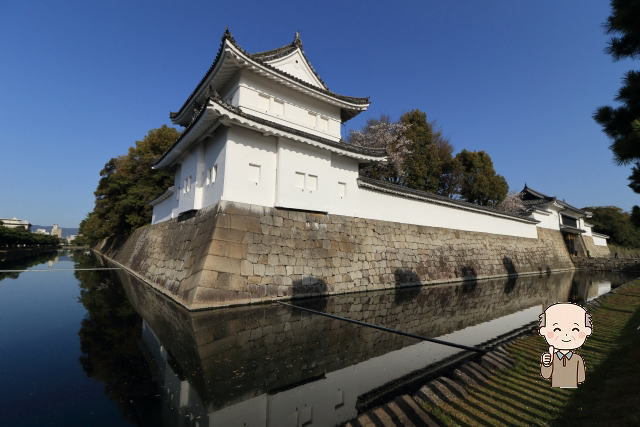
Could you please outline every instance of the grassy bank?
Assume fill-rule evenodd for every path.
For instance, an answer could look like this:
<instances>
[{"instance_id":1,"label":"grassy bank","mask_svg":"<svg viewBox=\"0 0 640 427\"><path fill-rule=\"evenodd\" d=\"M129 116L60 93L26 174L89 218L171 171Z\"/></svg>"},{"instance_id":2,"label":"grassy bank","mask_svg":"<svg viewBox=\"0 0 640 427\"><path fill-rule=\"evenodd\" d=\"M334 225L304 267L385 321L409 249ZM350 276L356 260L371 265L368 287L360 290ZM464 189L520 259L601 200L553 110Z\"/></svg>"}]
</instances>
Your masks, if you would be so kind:
<instances>
[{"instance_id":1,"label":"grassy bank","mask_svg":"<svg viewBox=\"0 0 640 427\"><path fill-rule=\"evenodd\" d=\"M631 248L623 247L611 244L609 247L611 257L614 257L617 252L619 258L640 258L640 248Z\"/></svg>"},{"instance_id":2,"label":"grassy bank","mask_svg":"<svg viewBox=\"0 0 640 427\"><path fill-rule=\"evenodd\" d=\"M583 356L587 369L587 380L576 390L554 389L539 375L539 357L549 347L541 336L533 335L521 337L508 346L508 351L517 361L516 366L491 377L486 383L468 387L469 396L437 406L430 403L422 403L424 409L440 422L449 425L467 424L566 425L573 424L610 425L640 425L640 332L637 328L640 324L640 281L634 281L601 298L600 303L590 308L594 323L594 332L579 352Z\"/></svg>"},{"instance_id":3,"label":"grassy bank","mask_svg":"<svg viewBox=\"0 0 640 427\"><path fill-rule=\"evenodd\" d=\"M545 340L534 332L523 336L505 346L506 352L493 354L498 356L497 363L470 363L462 365L447 377L441 377L428 383L413 395L404 395L364 413L346 425L349 426L466 425L640 425L640 280L634 280L601 297L588 307L594 326L593 333L579 351L585 362L587 372L586 381L576 389L563 389L551 388L549 383L540 376L539 356L549 348Z\"/></svg>"}]
</instances>

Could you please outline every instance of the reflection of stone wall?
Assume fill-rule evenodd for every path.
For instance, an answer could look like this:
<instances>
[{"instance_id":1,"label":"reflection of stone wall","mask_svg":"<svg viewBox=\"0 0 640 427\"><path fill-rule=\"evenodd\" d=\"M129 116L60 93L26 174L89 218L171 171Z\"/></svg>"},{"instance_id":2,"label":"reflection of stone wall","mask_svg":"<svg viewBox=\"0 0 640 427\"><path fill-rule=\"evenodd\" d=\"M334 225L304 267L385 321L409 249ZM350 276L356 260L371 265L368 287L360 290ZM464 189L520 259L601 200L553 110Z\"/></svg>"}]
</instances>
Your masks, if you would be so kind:
<instances>
[{"instance_id":1,"label":"reflection of stone wall","mask_svg":"<svg viewBox=\"0 0 640 427\"><path fill-rule=\"evenodd\" d=\"M192 218L181 221L173 220L140 228L123 244L116 248L103 245L99 250L140 275L149 282L190 308L248 303L271 299L389 288L415 282L430 283L475 277L493 277L513 274L574 268L559 231L538 228L539 239L532 239L429 227L333 215L328 215L224 202L219 205L199 212Z\"/></svg>"},{"instance_id":2,"label":"reflection of stone wall","mask_svg":"<svg viewBox=\"0 0 640 427\"><path fill-rule=\"evenodd\" d=\"M203 401L217 408L264 393L288 387L416 343L414 340L274 304L189 312L121 273L122 280L130 300L172 356L178 368L197 389ZM565 299L571 287L573 273L522 277L516 280L502 279L366 293L357 293L301 302L313 306L321 302L325 311L352 318L430 337L440 336L533 306L547 304L551 294L553 302Z\"/></svg>"},{"instance_id":3,"label":"reflection of stone wall","mask_svg":"<svg viewBox=\"0 0 640 427\"><path fill-rule=\"evenodd\" d=\"M602 258L608 258L610 255L610 251L608 246L600 246L594 244L592 236L581 236L586 249L591 257Z\"/></svg>"}]
</instances>

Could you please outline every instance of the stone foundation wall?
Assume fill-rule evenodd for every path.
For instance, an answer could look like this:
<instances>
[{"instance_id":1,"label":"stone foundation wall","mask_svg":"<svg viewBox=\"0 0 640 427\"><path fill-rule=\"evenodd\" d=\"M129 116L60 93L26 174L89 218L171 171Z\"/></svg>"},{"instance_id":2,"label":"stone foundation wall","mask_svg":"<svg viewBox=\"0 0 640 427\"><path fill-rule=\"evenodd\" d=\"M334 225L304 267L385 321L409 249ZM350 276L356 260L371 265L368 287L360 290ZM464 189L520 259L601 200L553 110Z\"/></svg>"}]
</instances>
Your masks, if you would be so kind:
<instances>
[{"instance_id":1,"label":"stone foundation wall","mask_svg":"<svg viewBox=\"0 0 640 427\"><path fill-rule=\"evenodd\" d=\"M571 269L573 265L559 231L538 228L539 239L533 239L405 224L334 215L328 215L226 202L200 211L191 218L180 221L176 219L139 228L123 243L105 241L96 250L132 271L149 283L190 309L257 302L277 299L391 288L401 286Z\"/></svg>"},{"instance_id":2,"label":"stone foundation wall","mask_svg":"<svg viewBox=\"0 0 640 427\"><path fill-rule=\"evenodd\" d=\"M635 273L640 273L640 259L624 258L589 258L577 257L573 259L576 268L585 270L594 271L622 272Z\"/></svg>"},{"instance_id":3,"label":"stone foundation wall","mask_svg":"<svg viewBox=\"0 0 640 427\"><path fill-rule=\"evenodd\" d=\"M610 251L608 246L603 246L595 245L591 236L581 236L585 247L591 257L602 258L608 258L610 255Z\"/></svg>"}]
</instances>

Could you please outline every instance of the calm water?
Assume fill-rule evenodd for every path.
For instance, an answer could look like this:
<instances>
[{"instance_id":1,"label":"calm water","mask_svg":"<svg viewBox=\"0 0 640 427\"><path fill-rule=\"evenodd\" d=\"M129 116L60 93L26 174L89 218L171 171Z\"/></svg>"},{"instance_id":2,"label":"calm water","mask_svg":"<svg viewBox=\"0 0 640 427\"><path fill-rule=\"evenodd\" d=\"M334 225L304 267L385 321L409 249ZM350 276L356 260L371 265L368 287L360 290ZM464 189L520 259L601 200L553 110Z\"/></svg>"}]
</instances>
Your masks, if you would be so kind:
<instances>
[{"instance_id":1,"label":"calm water","mask_svg":"<svg viewBox=\"0 0 640 427\"><path fill-rule=\"evenodd\" d=\"M70 425L265 426L334 425L356 416L358 400L402 377L458 352L455 348L415 340L274 304L190 313L162 297L119 270L90 270L109 266L80 252L73 254L54 253L0 264L0 269L30 270L0 274L0 425ZM632 278L617 274L589 274L578 272L437 286L355 294L301 301L297 304L359 320L468 345L477 345L537 319L543 305L566 300L585 302Z\"/></svg>"}]
</instances>

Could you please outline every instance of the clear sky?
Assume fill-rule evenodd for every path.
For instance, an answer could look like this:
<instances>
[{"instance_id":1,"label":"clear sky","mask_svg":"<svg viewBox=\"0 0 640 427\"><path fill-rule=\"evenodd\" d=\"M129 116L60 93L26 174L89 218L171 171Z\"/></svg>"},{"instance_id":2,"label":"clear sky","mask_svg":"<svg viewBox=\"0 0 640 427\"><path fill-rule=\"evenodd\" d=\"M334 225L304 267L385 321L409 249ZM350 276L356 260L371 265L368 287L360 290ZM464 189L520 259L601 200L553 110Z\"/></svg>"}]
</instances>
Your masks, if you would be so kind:
<instances>
[{"instance_id":1,"label":"clear sky","mask_svg":"<svg viewBox=\"0 0 640 427\"><path fill-rule=\"evenodd\" d=\"M590 116L599 105L611 104L625 71L639 63L615 62L603 52L607 39L601 26L609 14L608 1L548 0L531 2L497 1L325 1L321 2L213 1L28 1L0 2L0 217L20 217L37 224L73 227L91 210L100 169L109 158L126 153L127 148L153 128L169 122L168 112L178 110L215 57L224 28L228 25L238 42L249 52L271 49L291 42L295 31L300 31L306 55L331 89L344 95L372 97L371 109L347 123L344 130L361 127L367 119L387 114L394 118L412 108L422 109L440 126L456 148L489 151L497 171L506 177L512 190L520 190L524 183L576 205L616 205L628 210L639 198L627 186L628 168L614 165L606 136Z\"/></svg>"}]
</instances>

